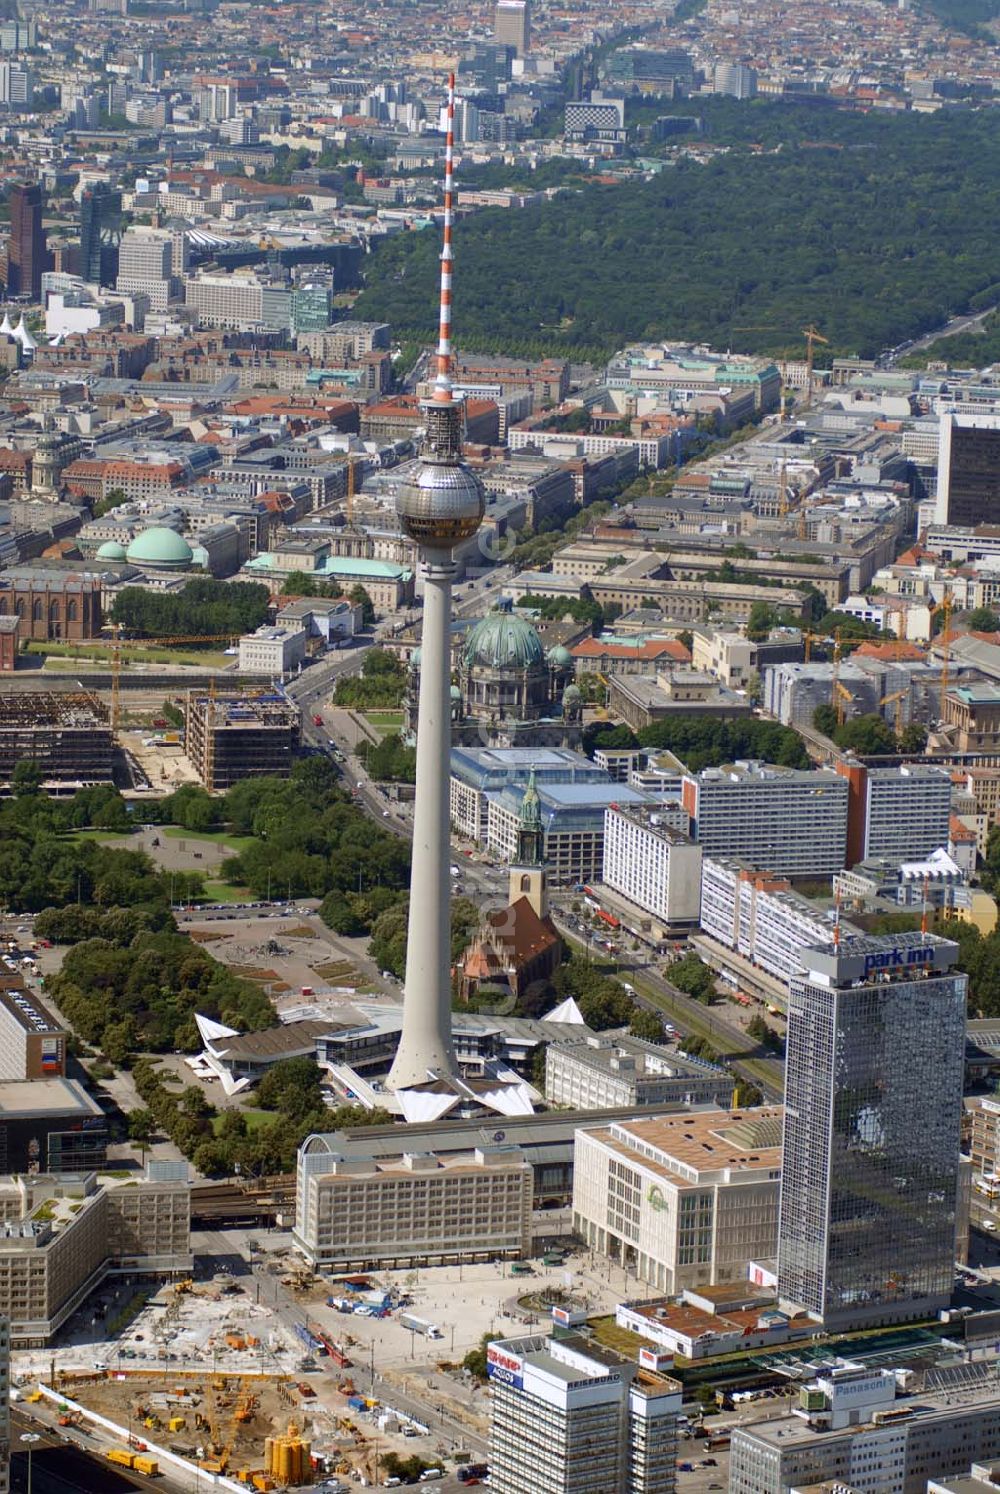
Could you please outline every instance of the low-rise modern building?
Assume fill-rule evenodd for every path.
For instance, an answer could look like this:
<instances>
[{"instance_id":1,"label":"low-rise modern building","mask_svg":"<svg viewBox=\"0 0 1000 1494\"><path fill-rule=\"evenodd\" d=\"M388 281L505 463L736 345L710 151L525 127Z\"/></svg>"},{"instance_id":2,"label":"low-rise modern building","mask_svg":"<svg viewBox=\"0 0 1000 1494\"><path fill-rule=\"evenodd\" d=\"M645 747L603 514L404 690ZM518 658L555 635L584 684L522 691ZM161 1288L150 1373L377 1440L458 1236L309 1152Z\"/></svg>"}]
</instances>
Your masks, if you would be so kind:
<instances>
[{"instance_id":1,"label":"low-rise modern building","mask_svg":"<svg viewBox=\"0 0 1000 1494\"><path fill-rule=\"evenodd\" d=\"M628 1036L614 1038L589 1035L579 1041L554 1041L546 1047L545 1096L552 1104L581 1109L598 1109L632 1105L650 1105L670 1101L686 1104L728 1105L732 1099L733 1081L727 1070L701 1059L684 1056L672 1050Z\"/></svg>"},{"instance_id":2,"label":"low-rise modern building","mask_svg":"<svg viewBox=\"0 0 1000 1494\"><path fill-rule=\"evenodd\" d=\"M848 782L830 770L796 770L749 760L685 776L681 800L692 820L693 834L707 856L730 856L779 876L814 878L833 875L845 865L848 799Z\"/></svg>"},{"instance_id":3,"label":"low-rise modern building","mask_svg":"<svg viewBox=\"0 0 1000 1494\"><path fill-rule=\"evenodd\" d=\"M190 1184L186 1181L167 1182L102 1179L92 1173L61 1176L38 1174L0 1179L0 1313L9 1320L11 1339L15 1347L43 1347L108 1274L151 1275L189 1274L193 1263L190 1247Z\"/></svg>"},{"instance_id":4,"label":"low-rise modern building","mask_svg":"<svg viewBox=\"0 0 1000 1494\"><path fill-rule=\"evenodd\" d=\"M452 824L460 834L477 841L485 841L488 827L488 800L511 786L523 792L532 771L538 787L551 783L607 785L610 781L607 773L583 754L567 747L476 747L457 745L451 748L450 813Z\"/></svg>"},{"instance_id":5,"label":"low-rise modern building","mask_svg":"<svg viewBox=\"0 0 1000 1494\"><path fill-rule=\"evenodd\" d=\"M782 1108L768 1107L743 1111L722 1109L632 1122L616 1122L604 1129L577 1131L573 1195L573 1226L591 1248L612 1258L669 1296L685 1289L744 1280L750 1261L773 1258L776 1250L781 1159Z\"/></svg>"},{"instance_id":6,"label":"low-rise modern building","mask_svg":"<svg viewBox=\"0 0 1000 1494\"><path fill-rule=\"evenodd\" d=\"M929 1481L965 1473L972 1462L1000 1456L1000 1400L993 1363L935 1370L935 1388L900 1398L892 1370L845 1364L822 1375L802 1389L799 1412L733 1429L730 1459L729 1494L779 1494L829 1483L865 1494L924 1494Z\"/></svg>"},{"instance_id":7,"label":"low-rise modern building","mask_svg":"<svg viewBox=\"0 0 1000 1494\"><path fill-rule=\"evenodd\" d=\"M527 1338L492 1341L487 1348L487 1372L493 1389L489 1485L503 1494L672 1494L676 1486L677 1426L683 1391L678 1381L624 1360L575 1335L557 1339L538 1335Z\"/></svg>"},{"instance_id":8,"label":"low-rise modern building","mask_svg":"<svg viewBox=\"0 0 1000 1494\"><path fill-rule=\"evenodd\" d=\"M108 1139L108 1120L103 1110L78 1081L54 1075L36 1079L21 1079L0 1083L0 1174L41 1171L49 1173L80 1173L101 1167L105 1164Z\"/></svg>"},{"instance_id":9,"label":"low-rise modern building","mask_svg":"<svg viewBox=\"0 0 1000 1494\"><path fill-rule=\"evenodd\" d=\"M532 1188L532 1168L517 1146L484 1145L469 1153L440 1158L429 1152L403 1152L395 1157L342 1155L331 1145L332 1137L312 1136L299 1148L294 1239L298 1247L315 1266L365 1269L388 1268L466 1260L522 1257L530 1252Z\"/></svg>"},{"instance_id":10,"label":"low-rise modern building","mask_svg":"<svg viewBox=\"0 0 1000 1494\"><path fill-rule=\"evenodd\" d=\"M544 838L544 858L552 882L580 884L599 879L603 871L605 811L613 801L624 807L637 807L648 802L647 796L627 787L605 781L601 783L537 783ZM487 823L487 846L500 858L511 862L515 853L522 795L520 789L512 787L488 798Z\"/></svg>"},{"instance_id":11,"label":"low-rise modern building","mask_svg":"<svg viewBox=\"0 0 1000 1494\"><path fill-rule=\"evenodd\" d=\"M648 804L626 807L616 801L605 810L602 880L606 885L666 928L692 927L698 920L701 896L702 847L666 822L661 808Z\"/></svg>"}]
</instances>

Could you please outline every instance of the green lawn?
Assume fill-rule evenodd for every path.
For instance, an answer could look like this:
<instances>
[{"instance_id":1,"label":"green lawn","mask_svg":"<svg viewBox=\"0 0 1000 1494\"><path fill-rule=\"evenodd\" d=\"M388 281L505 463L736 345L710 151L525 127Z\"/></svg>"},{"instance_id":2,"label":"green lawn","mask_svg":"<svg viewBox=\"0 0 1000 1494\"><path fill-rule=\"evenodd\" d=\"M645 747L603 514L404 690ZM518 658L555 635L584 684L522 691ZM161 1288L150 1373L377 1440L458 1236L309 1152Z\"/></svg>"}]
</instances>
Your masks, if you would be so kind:
<instances>
[{"instance_id":1,"label":"green lawn","mask_svg":"<svg viewBox=\"0 0 1000 1494\"><path fill-rule=\"evenodd\" d=\"M401 729L403 722L403 711L370 711L363 713L367 722L376 728L385 731Z\"/></svg>"},{"instance_id":2,"label":"green lawn","mask_svg":"<svg viewBox=\"0 0 1000 1494\"><path fill-rule=\"evenodd\" d=\"M252 1133L272 1125L277 1118L276 1113L255 1109L243 1109L238 1112L244 1117L248 1132ZM213 1128L215 1135L219 1133L223 1117L228 1112L224 1111L213 1118Z\"/></svg>"},{"instance_id":3,"label":"green lawn","mask_svg":"<svg viewBox=\"0 0 1000 1494\"><path fill-rule=\"evenodd\" d=\"M252 836L236 836L225 830L190 831L181 826L171 825L159 827L157 833L171 839L183 839L190 842L199 842L214 843L226 848L237 854L256 843Z\"/></svg>"},{"instance_id":4,"label":"green lawn","mask_svg":"<svg viewBox=\"0 0 1000 1494\"><path fill-rule=\"evenodd\" d=\"M130 663L158 663L190 665L216 669L224 668L231 664L235 656L226 655L223 651L209 648L173 648L151 644L128 644L123 646L121 653L123 667L127 668ZM111 651L108 646L99 644L74 644L33 641L26 645L26 652L56 659L84 660L101 662L110 670L111 665Z\"/></svg>"},{"instance_id":5,"label":"green lawn","mask_svg":"<svg viewBox=\"0 0 1000 1494\"><path fill-rule=\"evenodd\" d=\"M241 903L254 900L254 895L249 888L237 886L215 879L205 878L205 901L209 903Z\"/></svg>"},{"instance_id":6,"label":"green lawn","mask_svg":"<svg viewBox=\"0 0 1000 1494\"><path fill-rule=\"evenodd\" d=\"M129 840L134 832L115 832L99 829L81 829L64 833L60 838L75 843L79 843L87 841L96 841L103 844L117 844Z\"/></svg>"}]
</instances>

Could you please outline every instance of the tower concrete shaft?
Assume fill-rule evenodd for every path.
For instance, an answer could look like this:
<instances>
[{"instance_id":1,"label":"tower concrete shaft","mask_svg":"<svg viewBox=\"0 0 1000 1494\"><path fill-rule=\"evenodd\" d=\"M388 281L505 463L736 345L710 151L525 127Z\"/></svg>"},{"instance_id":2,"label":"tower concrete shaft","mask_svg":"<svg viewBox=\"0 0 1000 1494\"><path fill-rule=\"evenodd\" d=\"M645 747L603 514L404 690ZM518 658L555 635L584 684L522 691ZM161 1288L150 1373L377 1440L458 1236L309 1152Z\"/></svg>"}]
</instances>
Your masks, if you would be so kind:
<instances>
[{"instance_id":1,"label":"tower concrete shaft","mask_svg":"<svg viewBox=\"0 0 1000 1494\"><path fill-rule=\"evenodd\" d=\"M402 1033L387 1085L393 1090L425 1083L435 1072L448 1076L458 1072L451 1034L450 879L449 761L451 744L450 655L451 588L455 567L450 552L427 552L421 651L412 866Z\"/></svg>"}]
</instances>

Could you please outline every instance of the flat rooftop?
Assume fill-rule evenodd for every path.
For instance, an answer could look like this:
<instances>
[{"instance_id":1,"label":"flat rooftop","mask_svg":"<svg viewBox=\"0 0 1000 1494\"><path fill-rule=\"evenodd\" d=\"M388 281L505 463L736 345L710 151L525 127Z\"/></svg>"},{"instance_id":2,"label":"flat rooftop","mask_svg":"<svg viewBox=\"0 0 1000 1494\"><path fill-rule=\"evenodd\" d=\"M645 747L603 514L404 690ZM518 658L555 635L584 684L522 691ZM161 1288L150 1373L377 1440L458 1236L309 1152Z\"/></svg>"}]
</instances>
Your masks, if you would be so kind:
<instances>
[{"instance_id":1,"label":"flat rooftop","mask_svg":"<svg viewBox=\"0 0 1000 1494\"><path fill-rule=\"evenodd\" d=\"M59 1025L40 1001L22 986L5 983L0 986L0 1006L29 1034L57 1036L65 1033L65 1028Z\"/></svg>"},{"instance_id":2,"label":"flat rooftop","mask_svg":"<svg viewBox=\"0 0 1000 1494\"><path fill-rule=\"evenodd\" d=\"M104 1113L99 1106L77 1081L59 1077L44 1079L0 1082L0 1119L39 1119L61 1117L95 1117L105 1120Z\"/></svg>"},{"instance_id":3,"label":"flat rooftop","mask_svg":"<svg viewBox=\"0 0 1000 1494\"><path fill-rule=\"evenodd\" d=\"M783 1106L773 1106L750 1110L717 1110L657 1116L648 1120L618 1121L605 1128L592 1128L594 1137L633 1164L656 1173L677 1188L701 1186L707 1174L762 1171L780 1173L782 1153Z\"/></svg>"},{"instance_id":4,"label":"flat rooftop","mask_svg":"<svg viewBox=\"0 0 1000 1494\"><path fill-rule=\"evenodd\" d=\"M108 710L96 695L82 691L54 691L28 691L0 694L0 729L82 729L108 728Z\"/></svg>"}]
</instances>

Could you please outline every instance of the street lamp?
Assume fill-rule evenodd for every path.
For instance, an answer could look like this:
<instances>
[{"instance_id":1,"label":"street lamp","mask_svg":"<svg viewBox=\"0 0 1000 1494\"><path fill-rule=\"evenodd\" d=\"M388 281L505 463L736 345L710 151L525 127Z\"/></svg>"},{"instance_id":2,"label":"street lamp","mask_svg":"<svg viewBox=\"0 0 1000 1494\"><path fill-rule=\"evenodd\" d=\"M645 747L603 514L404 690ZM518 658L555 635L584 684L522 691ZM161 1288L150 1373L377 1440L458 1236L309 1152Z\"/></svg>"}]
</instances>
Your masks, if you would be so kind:
<instances>
[{"instance_id":1,"label":"street lamp","mask_svg":"<svg viewBox=\"0 0 1000 1494\"><path fill-rule=\"evenodd\" d=\"M33 1445L41 1440L40 1434L28 1432L20 1435L20 1441L27 1446L27 1494L31 1494L32 1488L32 1453Z\"/></svg>"}]
</instances>

